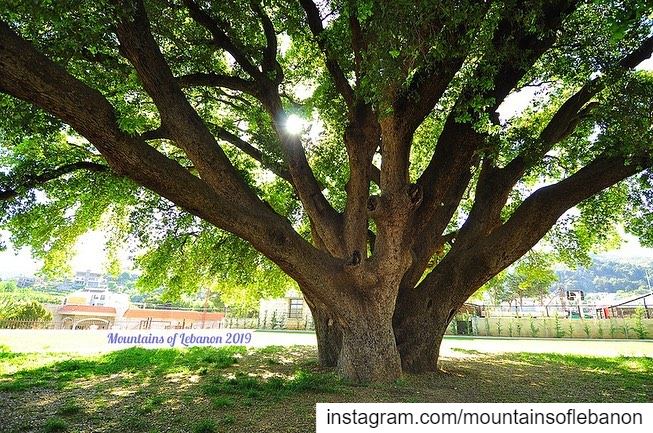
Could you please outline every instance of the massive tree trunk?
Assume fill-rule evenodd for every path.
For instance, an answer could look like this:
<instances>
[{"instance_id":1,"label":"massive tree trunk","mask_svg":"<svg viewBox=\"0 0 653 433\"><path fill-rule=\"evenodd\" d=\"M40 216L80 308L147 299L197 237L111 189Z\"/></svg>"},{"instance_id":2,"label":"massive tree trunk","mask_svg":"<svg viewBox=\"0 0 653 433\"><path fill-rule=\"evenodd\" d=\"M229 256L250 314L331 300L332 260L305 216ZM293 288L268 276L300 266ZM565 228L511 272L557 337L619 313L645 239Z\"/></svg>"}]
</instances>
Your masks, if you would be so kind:
<instances>
[{"instance_id":1,"label":"massive tree trunk","mask_svg":"<svg viewBox=\"0 0 653 433\"><path fill-rule=\"evenodd\" d=\"M337 367L339 374L348 380L359 383L392 381L400 376L402 372L400 359L396 344L392 321L397 288L376 282L375 286L365 287L357 286L352 290L344 290L334 291L334 296L329 299L330 305L309 295L307 301L314 315L318 345L318 353L320 364L326 367Z\"/></svg>"},{"instance_id":2,"label":"massive tree trunk","mask_svg":"<svg viewBox=\"0 0 653 433\"><path fill-rule=\"evenodd\" d=\"M355 321L343 329L342 348L338 362L338 368L340 373L349 380L359 383L392 381L400 377L402 372L400 358L395 341L391 318L381 318L362 315L360 320Z\"/></svg>"},{"instance_id":3,"label":"massive tree trunk","mask_svg":"<svg viewBox=\"0 0 653 433\"><path fill-rule=\"evenodd\" d=\"M342 346L342 331L333 314L328 311L327 307L317 302L312 302L307 297L306 300L311 312L315 326L315 331L317 339L318 355L319 364L323 367L329 368L337 366Z\"/></svg>"},{"instance_id":4,"label":"massive tree trunk","mask_svg":"<svg viewBox=\"0 0 653 433\"><path fill-rule=\"evenodd\" d=\"M482 246L467 248L460 242L438 264L435 271L430 273L414 287L402 287L398 295L393 320L397 344L400 354L404 371L415 373L437 370L441 342L448 326L456 313L476 290L496 273L498 268L491 268L492 262L481 259L487 255L481 250Z\"/></svg>"},{"instance_id":5,"label":"massive tree trunk","mask_svg":"<svg viewBox=\"0 0 653 433\"><path fill-rule=\"evenodd\" d=\"M373 305L368 306L359 306L357 315L344 318L342 325L342 346L337 364L340 374L349 380L359 383L374 382L386 382L394 380L400 377L402 372L400 358L397 348L393 329L391 312L384 311L380 311Z\"/></svg>"},{"instance_id":6,"label":"massive tree trunk","mask_svg":"<svg viewBox=\"0 0 653 433\"><path fill-rule=\"evenodd\" d=\"M318 356L321 367L336 367L339 374L346 379L356 383L391 381L399 377L402 373L400 359L395 340L392 321L397 290L396 285L382 283L375 277L370 280L360 278L362 274L369 275L356 265L348 266L348 272L359 276L347 281L323 279L320 284L306 283L300 286L314 319L318 344ZM323 296L326 291L329 295Z\"/></svg>"},{"instance_id":7,"label":"massive tree trunk","mask_svg":"<svg viewBox=\"0 0 653 433\"><path fill-rule=\"evenodd\" d=\"M393 319L397 346L401 357L402 367L405 372L418 373L437 370L441 341L450 322L461 305L455 304L447 292L431 296L424 297L419 287L400 291Z\"/></svg>"}]
</instances>

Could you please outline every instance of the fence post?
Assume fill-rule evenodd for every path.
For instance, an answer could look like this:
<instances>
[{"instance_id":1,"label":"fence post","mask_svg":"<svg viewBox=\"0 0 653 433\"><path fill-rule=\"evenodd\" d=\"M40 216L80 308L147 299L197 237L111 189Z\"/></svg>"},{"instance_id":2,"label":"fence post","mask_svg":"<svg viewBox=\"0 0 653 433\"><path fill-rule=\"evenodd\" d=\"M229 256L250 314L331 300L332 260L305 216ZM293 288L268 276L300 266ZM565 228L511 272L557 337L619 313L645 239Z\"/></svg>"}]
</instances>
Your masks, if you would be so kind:
<instances>
[{"instance_id":1,"label":"fence post","mask_svg":"<svg viewBox=\"0 0 653 433\"><path fill-rule=\"evenodd\" d=\"M643 303L646 314L646 318L649 319L650 319L650 316L646 302L646 297L643 298Z\"/></svg>"}]
</instances>

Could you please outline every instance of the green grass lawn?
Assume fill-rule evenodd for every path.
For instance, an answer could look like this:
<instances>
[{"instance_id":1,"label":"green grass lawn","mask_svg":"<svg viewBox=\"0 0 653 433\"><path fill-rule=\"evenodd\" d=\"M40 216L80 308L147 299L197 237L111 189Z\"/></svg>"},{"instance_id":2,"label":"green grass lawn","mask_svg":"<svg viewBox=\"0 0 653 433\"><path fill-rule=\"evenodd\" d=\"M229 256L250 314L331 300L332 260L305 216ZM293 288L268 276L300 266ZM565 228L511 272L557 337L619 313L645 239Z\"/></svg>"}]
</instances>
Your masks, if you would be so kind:
<instances>
[{"instance_id":1,"label":"green grass lawn","mask_svg":"<svg viewBox=\"0 0 653 433\"><path fill-rule=\"evenodd\" d=\"M331 372L318 369L314 347L303 346L285 347L272 346L257 350L238 347L146 350L135 348L92 356L57 354L0 352L0 432L187 432L191 433L232 432L309 432L314 430L315 402L653 402L653 359L642 357L592 357L539 353L488 354L468 349L453 349L454 355L441 359L443 372L405 377L391 384L356 386L341 381Z\"/></svg>"}]
</instances>

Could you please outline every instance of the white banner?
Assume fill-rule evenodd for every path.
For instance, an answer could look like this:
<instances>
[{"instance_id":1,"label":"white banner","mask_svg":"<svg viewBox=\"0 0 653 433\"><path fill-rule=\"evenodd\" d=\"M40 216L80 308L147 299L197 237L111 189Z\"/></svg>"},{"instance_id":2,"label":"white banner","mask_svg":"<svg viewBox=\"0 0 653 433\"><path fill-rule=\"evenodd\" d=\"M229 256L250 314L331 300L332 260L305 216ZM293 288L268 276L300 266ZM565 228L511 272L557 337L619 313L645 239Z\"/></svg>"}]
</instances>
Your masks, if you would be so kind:
<instances>
[{"instance_id":1,"label":"white banner","mask_svg":"<svg viewBox=\"0 0 653 433\"><path fill-rule=\"evenodd\" d=\"M574 431L574 433L590 432L594 433L607 432L614 433L616 429L624 427L630 433L649 432L653 431L653 403L612 404L563 403L369 403L316 403L316 433L387 433L456 431L461 433L472 432L477 433L479 429L495 431L493 425L503 433L533 433L557 431Z\"/></svg>"},{"instance_id":2,"label":"white banner","mask_svg":"<svg viewBox=\"0 0 653 433\"><path fill-rule=\"evenodd\" d=\"M316 338L314 332L274 330L275 331L246 329L214 328L210 329L171 329L125 330L118 329L106 330L15 329L0 329L0 345L13 352L55 352L78 353L98 353L138 346L146 348L182 348L192 346L213 346L242 345L250 347L305 345L316 345Z\"/></svg>"},{"instance_id":3,"label":"white banner","mask_svg":"<svg viewBox=\"0 0 653 433\"><path fill-rule=\"evenodd\" d=\"M113 347L118 347L122 348L126 347L137 346L148 348L156 347L161 348L165 347L170 348L182 348L196 346L210 346L251 345L254 334L252 330L246 330L217 328L219 329L192 329L170 330L127 330L123 331L119 330L115 330L107 331L106 344Z\"/></svg>"}]
</instances>

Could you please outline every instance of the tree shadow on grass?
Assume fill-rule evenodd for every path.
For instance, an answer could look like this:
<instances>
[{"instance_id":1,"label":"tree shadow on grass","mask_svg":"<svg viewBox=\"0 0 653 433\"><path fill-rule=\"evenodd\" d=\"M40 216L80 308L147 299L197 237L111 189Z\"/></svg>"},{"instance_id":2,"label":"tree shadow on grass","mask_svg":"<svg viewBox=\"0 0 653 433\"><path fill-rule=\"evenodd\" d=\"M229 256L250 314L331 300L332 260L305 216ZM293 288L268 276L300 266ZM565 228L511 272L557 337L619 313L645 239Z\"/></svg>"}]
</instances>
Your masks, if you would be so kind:
<instances>
[{"instance_id":1,"label":"tree shadow on grass","mask_svg":"<svg viewBox=\"0 0 653 433\"><path fill-rule=\"evenodd\" d=\"M133 348L100 356L76 358L0 376L0 383L13 384L15 392L0 393L0 417L9 420L5 427L8 432L42 432L46 421L53 417L61 417L68 423L71 433L78 430L105 433L122 431L149 432L169 431L170 425L178 433L191 433L195 425L207 420L215 424L219 430L238 433L261 432L306 432L314 426L315 402L325 402L610 402L653 401L653 360L649 358L609 358L548 354L516 353L496 355L467 350L458 352L456 356L443 359L444 373L409 375L394 383L351 386L339 380L332 372L319 369L315 364L315 350L303 347L277 348L246 352L241 348L198 348L187 350L167 349L157 350Z\"/></svg>"},{"instance_id":2,"label":"tree shadow on grass","mask_svg":"<svg viewBox=\"0 0 653 433\"><path fill-rule=\"evenodd\" d=\"M456 389L458 398L464 401L503 402L653 402L653 359L646 357L600 357L542 353L527 353L485 354L474 351L458 351L467 355L462 359L448 359L443 363L448 373L441 376L438 382L442 385L448 384Z\"/></svg>"},{"instance_id":3,"label":"tree shadow on grass","mask_svg":"<svg viewBox=\"0 0 653 433\"><path fill-rule=\"evenodd\" d=\"M235 424L252 427L249 431L262 431L261 426L273 426L287 422L286 416L277 416L290 406L295 408L298 402L306 403L304 421L293 420L304 425L313 413L314 407L309 400L322 394L335 392L342 387L341 382L331 373L298 367L307 360L302 358L292 366L281 361L306 353L297 349L255 351L240 359L245 350L238 348L198 348L187 350L150 350L134 348L95 357L87 357L56 362L36 368L27 369L4 377L14 388L4 396L11 404L3 411L0 406L0 417L8 417L7 432L43 432L47 421L58 417L66 421L70 432L86 428L103 433L123 431L140 432L167 431L171 425L176 432L189 432L204 419L213 422L222 429L232 430ZM269 366L265 361L271 357L279 361Z\"/></svg>"},{"instance_id":4,"label":"tree shadow on grass","mask_svg":"<svg viewBox=\"0 0 653 433\"><path fill-rule=\"evenodd\" d=\"M182 351L175 349L146 349L136 347L108 353L97 357L72 359L57 362L31 369L24 369L12 374L0 376L0 391L17 391L35 387L51 387L59 389L74 380L98 376L107 376L119 373L133 373L141 378L148 377L156 377L176 372L191 371L209 368L226 368L236 363L239 357L247 351L244 347L232 346L228 347L216 348L195 347ZM0 353L0 360L20 356L20 354Z\"/></svg>"}]
</instances>

